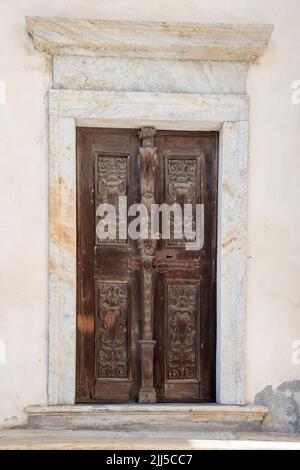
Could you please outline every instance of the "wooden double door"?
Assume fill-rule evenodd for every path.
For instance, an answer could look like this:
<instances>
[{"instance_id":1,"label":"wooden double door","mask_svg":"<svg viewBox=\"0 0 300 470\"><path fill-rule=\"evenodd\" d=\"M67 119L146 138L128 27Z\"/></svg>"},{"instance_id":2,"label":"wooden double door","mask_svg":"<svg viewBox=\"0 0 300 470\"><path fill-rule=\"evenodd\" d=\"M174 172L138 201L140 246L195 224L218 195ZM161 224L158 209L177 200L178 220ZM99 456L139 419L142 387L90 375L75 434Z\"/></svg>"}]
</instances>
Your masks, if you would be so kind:
<instances>
[{"instance_id":1,"label":"wooden double door","mask_svg":"<svg viewBox=\"0 0 300 470\"><path fill-rule=\"evenodd\" d=\"M139 402L143 403L166 402L215 402L216 278L217 178L218 133L213 132L191 132L157 131L153 128L131 129L101 129L77 128L77 368L76 401L106 403ZM143 203L149 211L151 204L178 204L183 208L185 204L204 204L204 242L201 249L186 250L185 234L175 239L173 232L175 220L171 212L170 239L165 239L160 235L154 240L136 240L129 236L120 235L126 209L121 220L120 200L124 201L127 196L127 209L134 204ZM101 204L109 204L116 208L116 232L112 238L99 238L100 213L98 209ZM129 224L135 218L129 215L125 222Z\"/></svg>"}]
</instances>

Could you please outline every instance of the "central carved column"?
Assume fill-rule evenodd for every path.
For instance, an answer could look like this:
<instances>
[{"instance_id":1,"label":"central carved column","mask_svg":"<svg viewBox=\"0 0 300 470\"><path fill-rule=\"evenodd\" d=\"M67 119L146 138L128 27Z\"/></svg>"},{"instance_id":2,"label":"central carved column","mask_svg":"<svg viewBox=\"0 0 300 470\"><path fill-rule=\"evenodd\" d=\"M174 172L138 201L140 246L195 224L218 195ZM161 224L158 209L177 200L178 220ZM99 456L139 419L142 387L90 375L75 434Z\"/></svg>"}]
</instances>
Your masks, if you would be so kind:
<instances>
[{"instance_id":1,"label":"central carved column","mask_svg":"<svg viewBox=\"0 0 300 470\"><path fill-rule=\"evenodd\" d=\"M143 316L142 321L142 339L140 342L141 352L142 385L139 394L139 403L156 403L156 392L153 386L153 362L155 341L153 339L153 313L154 281L153 264L157 241L150 238L150 229L148 225L148 239L139 239L139 246L142 265L142 312ZM139 150L139 161L141 192L141 203L147 207L149 220L151 216L151 204L155 204L155 179L158 162L157 150L154 146L154 137L157 131L153 128L142 128L138 135L142 142L142 146Z\"/></svg>"}]
</instances>

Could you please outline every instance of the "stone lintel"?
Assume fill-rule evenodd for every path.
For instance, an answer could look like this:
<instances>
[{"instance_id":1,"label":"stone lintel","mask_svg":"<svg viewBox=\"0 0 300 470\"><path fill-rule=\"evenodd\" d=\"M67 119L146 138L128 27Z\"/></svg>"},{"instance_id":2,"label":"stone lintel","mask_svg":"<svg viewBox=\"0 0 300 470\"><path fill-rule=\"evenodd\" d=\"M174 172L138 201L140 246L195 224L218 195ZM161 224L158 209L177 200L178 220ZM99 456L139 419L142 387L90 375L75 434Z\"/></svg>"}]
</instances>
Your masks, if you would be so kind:
<instances>
[{"instance_id":1,"label":"stone lintel","mask_svg":"<svg viewBox=\"0 0 300 470\"><path fill-rule=\"evenodd\" d=\"M206 60L215 61L231 61L252 62L261 56L269 41L273 26L268 24L226 24L172 23L165 22L123 21L36 17L26 17L27 28L37 50L54 55L69 55L140 58L200 61Z\"/></svg>"}]
</instances>

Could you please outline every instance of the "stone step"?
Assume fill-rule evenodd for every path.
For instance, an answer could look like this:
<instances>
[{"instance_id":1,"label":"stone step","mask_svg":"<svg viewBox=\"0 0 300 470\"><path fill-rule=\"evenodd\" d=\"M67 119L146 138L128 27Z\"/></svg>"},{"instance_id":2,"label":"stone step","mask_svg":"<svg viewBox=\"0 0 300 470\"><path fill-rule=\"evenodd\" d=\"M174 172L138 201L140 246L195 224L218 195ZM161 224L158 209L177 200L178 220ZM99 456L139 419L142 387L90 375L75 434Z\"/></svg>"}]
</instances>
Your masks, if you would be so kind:
<instances>
[{"instance_id":1,"label":"stone step","mask_svg":"<svg viewBox=\"0 0 300 470\"><path fill-rule=\"evenodd\" d=\"M0 433L0 450L104 450L108 451L117 450L137 451L142 450L266 450L300 450L300 435L256 432L249 433L245 432L198 432L184 433L178 432L168 433L152 432L144 433L89 430L51 430L29 429L2 429Z\"/></svg>"},{"instance_id":2,"label":"stone step","mask_svg":"<svg viewBox=\"0 0 300 470\"><path fill-rule=\"evenodd\" d=\"M141 405L137 404L123 405L85 405L32 406L25 408L28 415L28 428L35 429L87 429L113 431L183 431L260 431L262 421L268 410L263 406L243 406L188 404L183 405L169 404Z\"/></svg>"}]
</instances>

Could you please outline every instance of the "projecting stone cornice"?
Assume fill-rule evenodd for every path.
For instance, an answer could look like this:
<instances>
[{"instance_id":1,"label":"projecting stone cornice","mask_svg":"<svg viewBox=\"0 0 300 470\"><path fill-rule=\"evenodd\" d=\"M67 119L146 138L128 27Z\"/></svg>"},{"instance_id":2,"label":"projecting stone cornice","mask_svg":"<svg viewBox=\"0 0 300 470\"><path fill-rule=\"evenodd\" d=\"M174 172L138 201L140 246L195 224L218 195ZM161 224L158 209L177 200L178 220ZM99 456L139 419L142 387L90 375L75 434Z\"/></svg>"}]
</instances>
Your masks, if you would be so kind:
<instances>
[{"instance_id":1,"label":"projecting stone cornice","mask_svg":"<svg viewBox=\"0 0 300 470\"><path fill-rule=\"evenodd\" d=\"M58 18L27 17L27 28L37 50L54 55L72 55L159 59L184 60L235 61L250 62L254 61L261 56L269 41L273 26L264 24L207 24L185 23L147 22L116 21Z\"/></svg>"}]
</instances>

